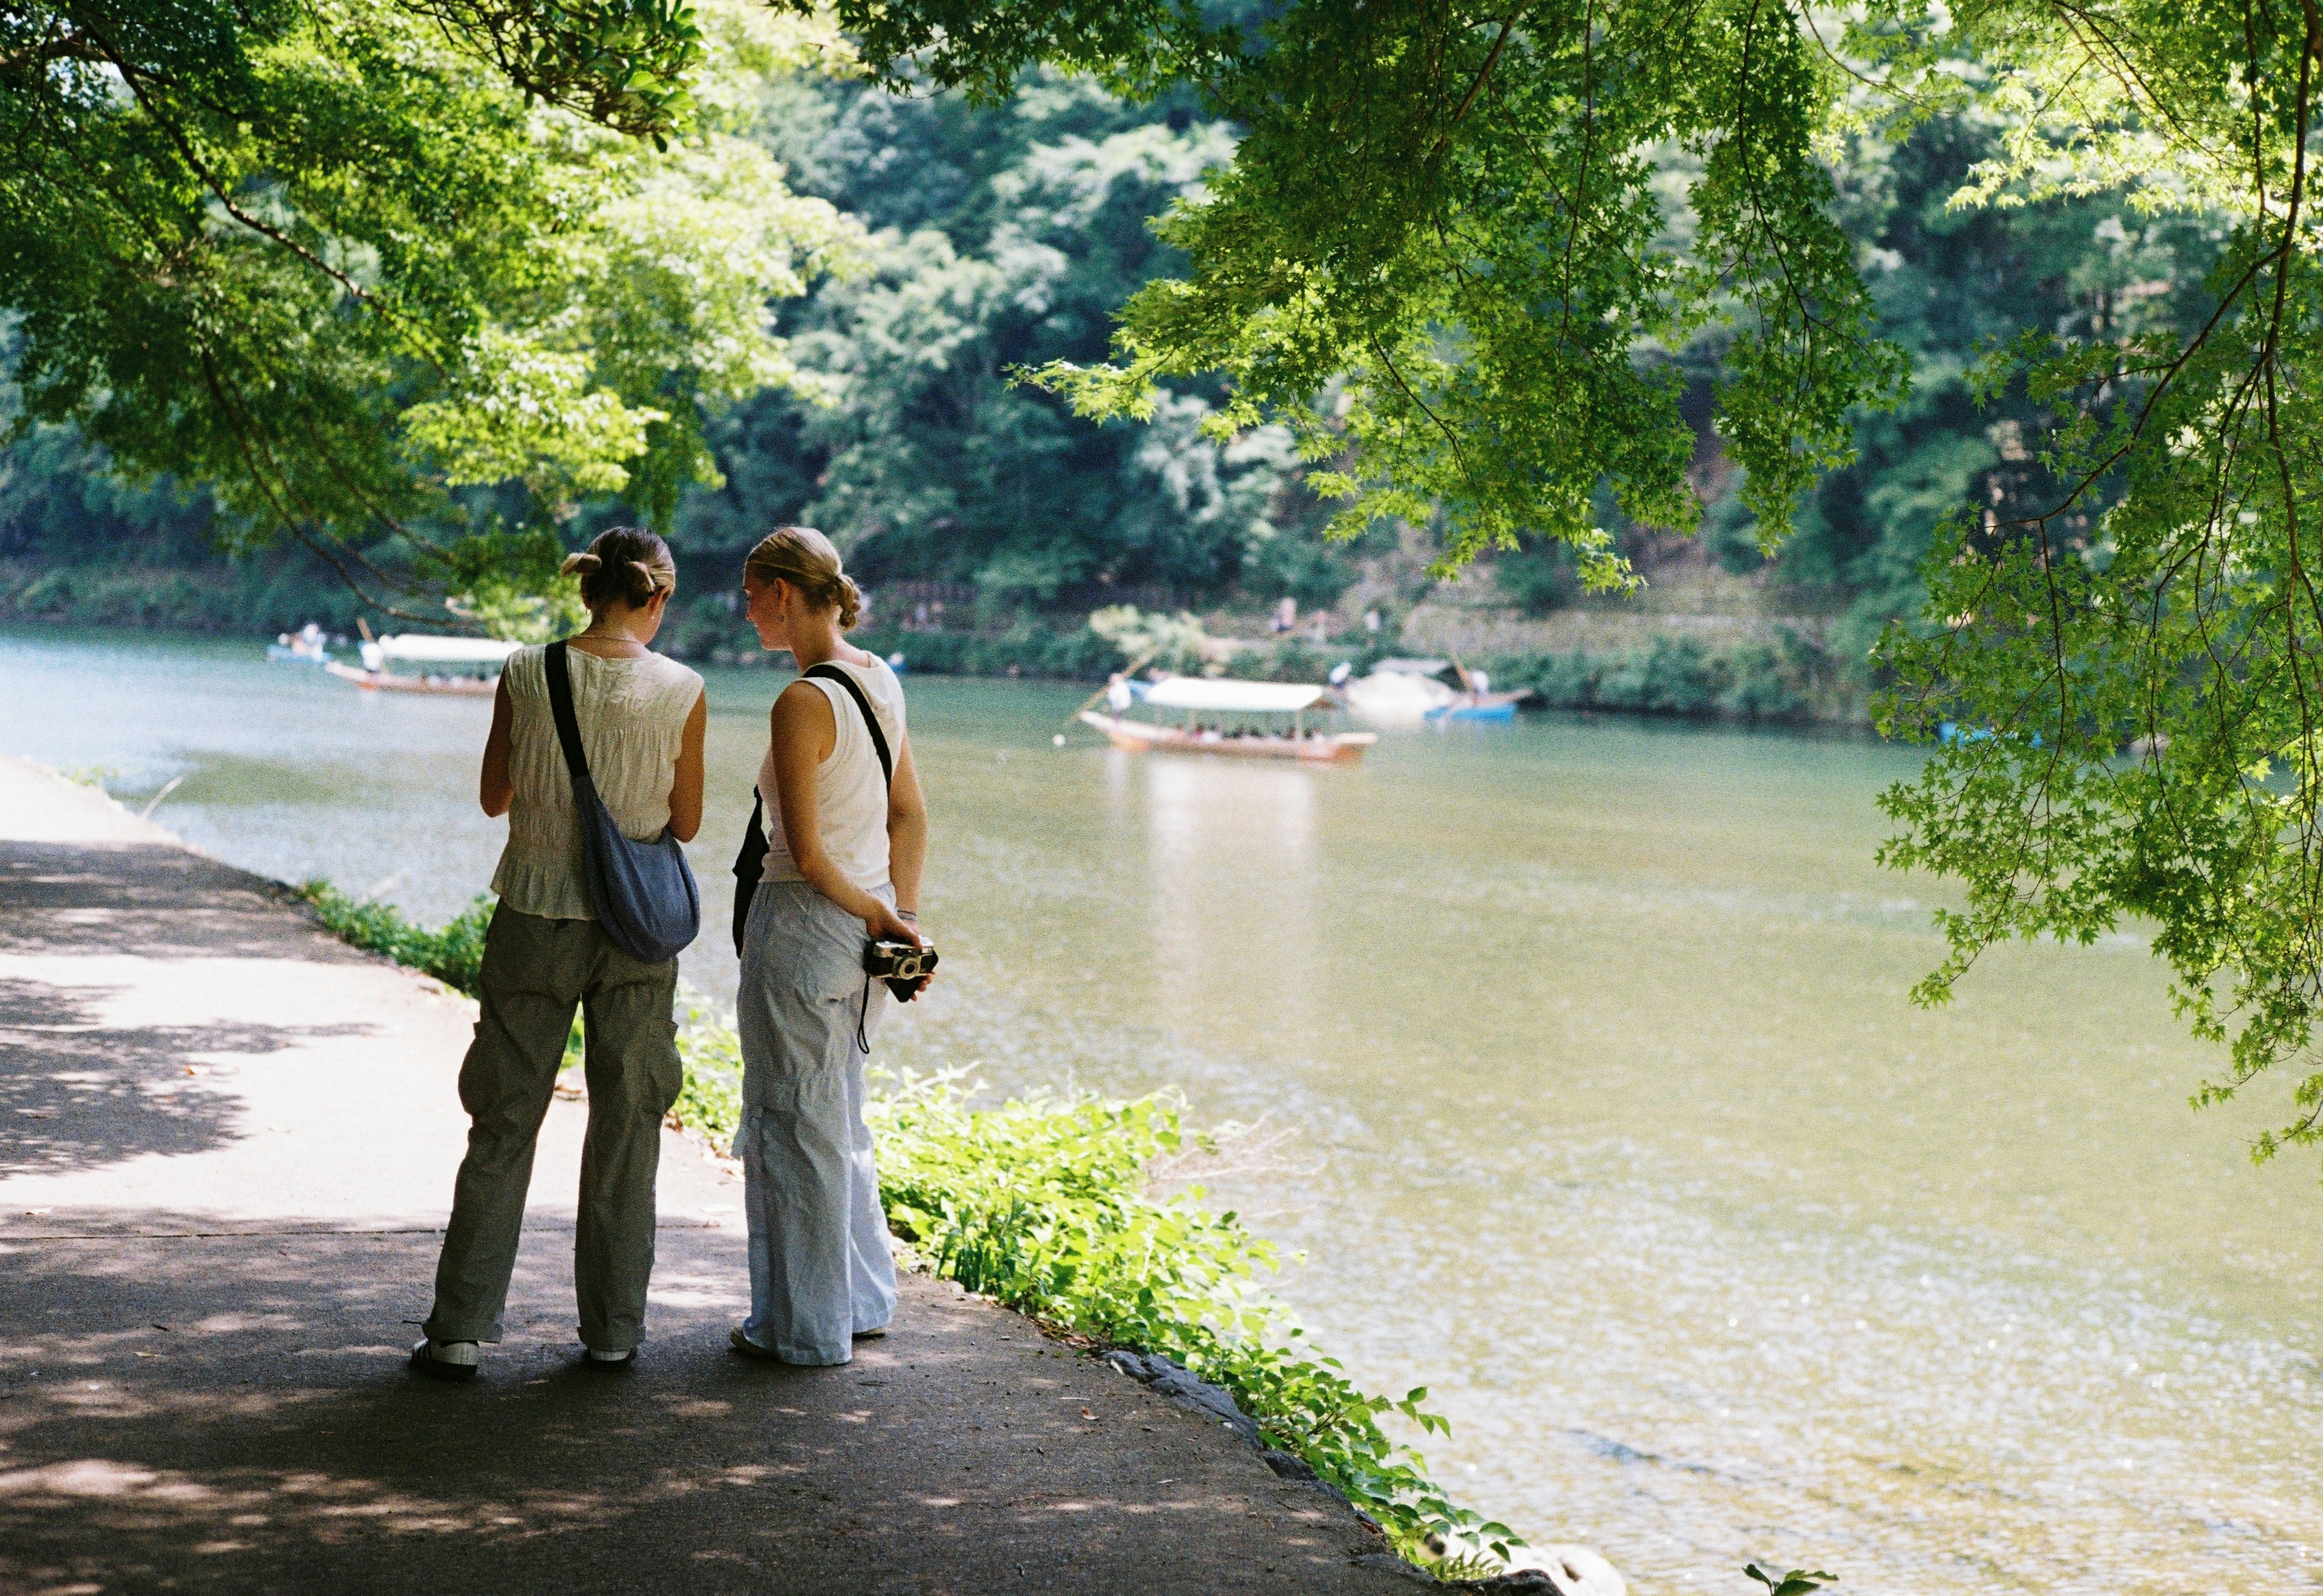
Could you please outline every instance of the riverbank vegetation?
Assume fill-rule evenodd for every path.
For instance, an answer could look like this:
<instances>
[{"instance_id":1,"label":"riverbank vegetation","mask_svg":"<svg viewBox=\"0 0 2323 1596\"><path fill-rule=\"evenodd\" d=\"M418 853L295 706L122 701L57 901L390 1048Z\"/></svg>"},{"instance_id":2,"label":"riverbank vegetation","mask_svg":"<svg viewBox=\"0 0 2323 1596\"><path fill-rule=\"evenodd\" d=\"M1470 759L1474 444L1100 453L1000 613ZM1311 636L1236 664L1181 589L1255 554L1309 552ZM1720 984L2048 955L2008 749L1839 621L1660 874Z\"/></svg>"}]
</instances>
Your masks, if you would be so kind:
<instances>
[{"instance_id":1,"label":"riverbank vegetation","mask_svg":"<svg viewBox=\"0 0 2323 1596\"><path fill-rule=\"evenodd\" d=\"M1429 1477L1419 1452L1390 1437L1380 1421L1392 1415L1427 1435L1446 1429L1419 1389L1397 1399L1364 1392L1261 1285L1282 1260L1234 1213L1212 1208L1198 1183L1157 1193L1150 1178L1156 1164L1217 1147L1216 1140L1184 1128L1180 1101L1166 1093L1126 1102L1045 1096L978 1107L966 1072L886 1079L868 1111L878 1139L881 1197L890 1225L935 1274L1023 1313L1089 1346L1162 1354L1229 1392L1272 1445L1298 1457L1375 1520L1404 1555L1426 1564L1428 1536L1506 1550L1514 1532L1456 1506ZM298 889L330 931L473 996L492 904L487 897L441 928L422 927L386 903L355 900L325 880ZM741 1116L739 1041L731 1024L690 997L677 1037L684 1079L672 1118L723 1147Z\"/></svg>"},{"instance_id":2,"label":"riverbank vegetation","mask_svg":"<svg viewBox=\"0 0 2323 1596\"><path fill-rule=\"evenodd\" d=\"M1035 65L1010 95L980 104L923 82L903 96L865 78L833 35L813 58L766 56L745 88L713 37L719 133L764 153L787 193L824 206L852 227L851 267L771 298L771 333L800 380L695 407L709 472L674 477L666 517L647 493L458 489L466 507L575 540L618 518L659 516L676 550L684 582L664 642L687 658L753 657L756 646L725 600L739 555L767 526L797 519L830 529L874 592L867 642L925 671L1093 678L1125 661L1084 619L1119 601L1204 615L1217 633L1267 638L1263 613L1284 597L1301 606L1300 669L1384 652L1440 652L1425 622L1444 589L1429 573L1428 515L1335 544L1318 536L1336 508L1285 424L1212 437L1231 390L1207 375L1169 380L1149 419L1091 420L1013 373L1104 362L1122 303L1193 265L1148 219L1207 194L1202 174L1235 159L1246 128L1185 83L1139 99ZM1707 326L1678 341L1657 380L1673 383L1699 534L1689 537L1597 491L1588 510L1611 554L1657 592L1716 573L1715 610L1766 619L1781 634L1729 642L1643 620L1632 642L1470 650L1467 659L1556 708L1773 720L1865 720L1878 675L1868 655L1884 626L1923 603L1921 567L1940 517L2023 481L2041 412L2018 390L1980 397L1970 379L1974 349L2028 325L2084 326L2176 305L2195 289L2205 258L2177 222L2141 216L2098 195L2052 195L2014 208L1955 209L1950 199L2005 142L1988 119L1941 114L1895 140L1850 136L1831 151L1832 215L1865 280L1866 332L1909 354L1914 381L1896 408L1850 413L1843 465L1798 499L1795 534L1771 555L1746 497L1751 479L1715 425L1712 400L1740 370L1732 340ZM281 630L310 619L349 631L361 608L324 557L294 543L225 560L216 544L248 545L231 507L208 488L122 472L104 445L61 422L37 426L0 457L0 612L103 623ZM1455 584L1463 600L1516 623L1634 612L1635 599L1591 596L1571 546L1527 526Z\"/></svg>"},{"instance_id":3,"label":"riverbank vegetation","mask_svg":"<svg viewBox=\"0 0 2323 1596\"><path fill-rule=\"evenodd\" d=\"M428 928L410 920L391 903L374 898L355 898L326 879L305 882L297 891L331 932L356 948L383 955L397 963L419 971L469 996L475 995L494 901L482 894L465 910L442 926Z\"/></svg>"}]
</instances>

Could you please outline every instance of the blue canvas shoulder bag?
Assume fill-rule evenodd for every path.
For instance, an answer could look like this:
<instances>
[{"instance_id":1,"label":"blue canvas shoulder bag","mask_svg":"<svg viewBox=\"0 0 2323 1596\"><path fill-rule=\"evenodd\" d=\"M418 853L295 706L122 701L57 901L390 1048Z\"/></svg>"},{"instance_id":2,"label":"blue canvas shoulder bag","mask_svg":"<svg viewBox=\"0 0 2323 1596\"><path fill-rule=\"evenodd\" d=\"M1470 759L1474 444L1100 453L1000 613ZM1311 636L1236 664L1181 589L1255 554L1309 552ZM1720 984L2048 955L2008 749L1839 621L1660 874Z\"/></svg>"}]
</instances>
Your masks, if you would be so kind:
<instances>
[{"instance_id":1,"label":"blue canvas shoulder bag","mask_svg":"<svg viewBox=\"0 0 2323 1596\"><path fill-rule=\"evenodd\" d=\"M574 790L576 812L583 837L588 890L601 926L617 947L641 962L658 963L671 959L695 940L700 925L700 893L679 842L667 827L652 842L635 842L622 832L601 800L590 774L574 708L565 642L559 641L546 649L545 667L551 708Z\"/></svg>"}]
</instances>

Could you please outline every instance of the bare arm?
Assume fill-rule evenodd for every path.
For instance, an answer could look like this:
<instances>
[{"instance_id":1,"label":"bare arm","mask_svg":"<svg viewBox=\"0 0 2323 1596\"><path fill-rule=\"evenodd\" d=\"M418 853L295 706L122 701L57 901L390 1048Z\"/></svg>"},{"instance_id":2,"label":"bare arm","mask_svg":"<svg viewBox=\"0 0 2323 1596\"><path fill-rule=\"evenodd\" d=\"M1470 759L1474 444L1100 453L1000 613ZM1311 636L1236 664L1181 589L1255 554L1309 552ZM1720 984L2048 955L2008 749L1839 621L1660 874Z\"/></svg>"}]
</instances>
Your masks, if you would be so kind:
<instances>
[{"instance_id":1,"label":"bare arm","mask_svg":"<svg viewBox=\"0 0 2323 1596\"><path fill-rule=\"evenodd\" d=\"M887 829L890 846L890 871L899 910L917 913L927 845L927 812L907 729L904 736L889 795Z\"/></svg>"},{"instance_id":2,"label":"bare arm","mask_svg":"<svg viewBox=\"0 0 2323 1596\"><path fill-rule=\"evenodd\" d=\"M479 792L480 805L486 816L497 818L507 813L513 801L514 785L510 771L512 707L506 674L499 678L492 719L482 759Z\"/></svg>"},{"instance_id":3,"label":"bare arm","mask_svg":"<svg viewBox=\"0 0 2323 1596\"><path fill-rule=\"evenodd\" d=\"M885 903L851 882L822 849L819 821L818 767L835 746L836 722L829 699L814 685L803 680L793 683L776 700L771 714L771 739L781 822L791 858L801 876L830 900L863 921L870 936L917 943L917 935Z\"/></svg>"},{"instance_id":4,"label":"bare arm","mask_svg":"<svg viewBox=\"0 0 2323 1596\"><path fill-rule=\"evenodd\" d=\"M706 693L698 697L684 725L669 800L671 830L681 842L691 842L699 831L702 817L705 770Z\"/></svg>"}]
</instances>

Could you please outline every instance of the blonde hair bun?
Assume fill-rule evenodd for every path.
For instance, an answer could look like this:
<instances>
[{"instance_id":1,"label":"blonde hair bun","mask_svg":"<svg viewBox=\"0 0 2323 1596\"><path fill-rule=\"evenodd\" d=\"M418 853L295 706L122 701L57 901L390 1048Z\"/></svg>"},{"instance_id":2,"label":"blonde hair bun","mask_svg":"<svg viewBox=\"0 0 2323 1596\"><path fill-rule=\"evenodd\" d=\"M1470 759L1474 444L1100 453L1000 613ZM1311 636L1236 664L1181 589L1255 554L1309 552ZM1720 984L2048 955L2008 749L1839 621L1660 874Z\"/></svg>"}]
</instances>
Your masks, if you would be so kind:
<instances>
[{"instance_id":1,"label":"blonde hair bun","mask_svg":"<svg viewBox=\"0 0 2323 1596\"><path fill-rule=\"evenodd\" d=\"M812 608L836 607L840 629L850 629L858 622L863 599L860 588L843 570L839 552L827 537L815 528L794 526L778 528L754 546L745 560L745 573L764 584L779 580L790 582Z\"/></svg>"}]
</instances>

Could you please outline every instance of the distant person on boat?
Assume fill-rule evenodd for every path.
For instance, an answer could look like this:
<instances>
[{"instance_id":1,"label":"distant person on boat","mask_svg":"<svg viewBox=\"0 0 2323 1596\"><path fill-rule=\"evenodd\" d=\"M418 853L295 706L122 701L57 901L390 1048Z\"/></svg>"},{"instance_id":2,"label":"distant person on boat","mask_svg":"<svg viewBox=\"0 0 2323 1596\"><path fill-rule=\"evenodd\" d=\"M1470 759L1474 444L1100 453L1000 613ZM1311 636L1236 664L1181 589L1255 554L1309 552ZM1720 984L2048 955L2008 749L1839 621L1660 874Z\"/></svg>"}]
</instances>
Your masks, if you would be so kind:
<instances>
[{"instance_id":1,"label":"distant person on boat","mask_svg":"<svg viewBox=\"0 0 2323 1596\"><path fill-rule=\"evenodd\" d=\"M897 1288L864 1108L868 1044L891 995L864 970L867 940L923 943L915 925L928 828L897 677L880 658L843 640L859 615L860 595L829 540L810 527L784 527L760 542L747 558L743 584L748 614L767 650L791 652L803 674L776 699L758 783L767 848L762 878L748 908L737 1015L745 1065L742 1116L732 1150L744 1164L752 1304L749 1318L731 1333L736 1351L804 1366L848 1363L854 1337L881 1334L893 1315Z\"/></svg>"},{"instance_id":2,"label":"distant person on boat","mask_svg":"<svg viewBox=\"0 0 2323 1596\"><path fill-rule=\"evenodd\" d=\"M662 1121L682 1086L673 1022L676 959L647 964L619 949L598 924L585 873L584 839L550 702L543 647L515 651L500 674L479 789L485 814L510 817L509 839L491 885L498 896L480 973L480 1016L458 1084L472 1125L437 1271L434 1306L412 1359L424 1371L454 1377L474 1373L481 1343L499 1340L539 1129L551 1097L577 1005L584 1016L589 1116L581 1174L574 1264L580 1335L592 1367L626 1365L641 1342L655 1243L656 1178ZM621 832L636 839L694 837L702 814L706 705L700 676L650 649L676 583L666 543L649 531L617 527L567 562L592 619L565 647L574 711L592 784Z\"/></svg>"}]
</instances>

